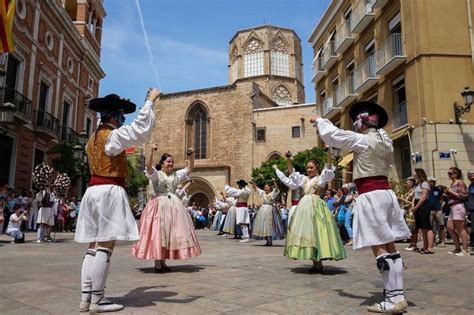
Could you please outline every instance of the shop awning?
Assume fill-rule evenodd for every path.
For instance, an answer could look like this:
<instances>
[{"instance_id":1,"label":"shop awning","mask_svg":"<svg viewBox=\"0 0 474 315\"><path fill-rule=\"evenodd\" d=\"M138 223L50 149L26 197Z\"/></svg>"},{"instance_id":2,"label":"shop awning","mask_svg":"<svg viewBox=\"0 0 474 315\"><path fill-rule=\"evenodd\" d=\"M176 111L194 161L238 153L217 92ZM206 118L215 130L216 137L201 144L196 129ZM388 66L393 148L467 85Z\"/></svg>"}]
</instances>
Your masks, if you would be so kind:
<instances>
[{"instance_id":1,"label":"shop awning","mask_svg":"<svg viewBox=\"0 0 474 315\"><path fill-rule=\"evenodd\" d=\"M396 140L408 134L408 127L406 127L404 128L391 133L390 136L390 137L392 140Z\"/></svg>"},{"instance_id":2,"label":"shop awning","mask_svg":"<svg viewBox=\"0 0 474 315\"><path fill-rule=\"evenodd\" d=\"M338 165L342 167L346 167L353 159L353 153L350 153L346 155L338 164Z\"/></svg>"}]
</instances>

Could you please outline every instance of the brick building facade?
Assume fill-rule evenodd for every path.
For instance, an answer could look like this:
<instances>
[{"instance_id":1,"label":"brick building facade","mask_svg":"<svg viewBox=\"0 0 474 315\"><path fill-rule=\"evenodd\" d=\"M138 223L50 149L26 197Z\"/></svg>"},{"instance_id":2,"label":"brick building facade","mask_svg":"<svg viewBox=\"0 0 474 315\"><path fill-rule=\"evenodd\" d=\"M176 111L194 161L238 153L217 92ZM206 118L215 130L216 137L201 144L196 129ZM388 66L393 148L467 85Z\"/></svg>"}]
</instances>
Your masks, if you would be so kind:
<instances>
[{"instance_id":1,"label":"brick building facade","mask_svg":"<svg viewBox=\"0 0 474 315\"><path fill-rule=\"evenodd\" d=\"M106 14L101 0L56 0L48 1L18 0L15 14L13 32L16 50L3 57L0 96L0 106L10 103L14 105L16 110L14 123L3 127L0 136L1 159L0 166L0 184L7 183L18 191L32 189L32 171L34 166L49 159L46 152L57 143L65 141L74 141L82 130L89 134L94 130L96 122L95 113L88 110L86 104L88 99L98 96L99 82L105 75L99 64L100 58L103 19Z\"/></svg>"}]
</instances>

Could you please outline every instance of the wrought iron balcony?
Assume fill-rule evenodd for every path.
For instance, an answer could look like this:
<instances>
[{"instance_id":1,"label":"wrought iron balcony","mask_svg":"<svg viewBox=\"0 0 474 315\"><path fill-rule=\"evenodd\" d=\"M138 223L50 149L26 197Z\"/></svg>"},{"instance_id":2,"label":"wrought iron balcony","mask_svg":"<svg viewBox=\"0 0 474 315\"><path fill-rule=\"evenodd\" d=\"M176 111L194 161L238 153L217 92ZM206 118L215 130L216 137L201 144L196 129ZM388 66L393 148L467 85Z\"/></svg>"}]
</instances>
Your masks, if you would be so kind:
<instances>
[{"instance_id":1,"label":"wrought iron balcony","mask_svg":"<svg viewBox=\"0 0 474 315\"><path fill-rule=\"evenodd\" d=\"M322 57L319 57L315 58L312 65L312 69L313 75L312 82L316 83L325 75L326 71L322 68L323 59Z\"/></svg>"},{"instance_id":2,"label":"wrought iron balcony","mask_svg":"<svg viewBox=\"0 0 474 315\"><path fill-rule=\"evenodd\" d=\"M352 16L352 21L351 25L352 33L359 34L372 22L375 16L373 9L373 6L376 0L359 0L358 4L354 8Z\"/></svg>"},{"instance_id":3,"label":"wrought iron balcony","mask_svg":"<svg viewBox=\"0 0 474 315\"><path fill-rule=\"evenodd\" d=\"M378 49L376 54L377 58L377 75L386 75L400 65L406 62L406 56L404 52L404 42L405 34L398 33L394 33L384 42L380 49Z\"/></svg>"},{"instance_id":4,"label":"wrought iron balcony","mask_svg":"<svg viewBox=\"0 0 474 315\"><path fill-rule=\"evenodd\" d=\"M336 54L341 54L346 51L349 46L354 43L355 37L351 30L351 20L353 19L349 19L345 21L340 30L336 34L336 40L335 44L336 50L335 49Z\"/></svg>"},{"instance_id":5,"label":"wrought iron balcony","mask_svg":"<svg viewBox=\"0 0 474 315\"><path fill-rule=\"evenodd\" d=\"M37 110L36 112L35 110L35 130L51 137L54 138L58 139L59 138L59 134L60 128L59 120L49 113L44 111Z\"/></svg>"},{"instance_id":6,"label":"wrought iron balcony","mask_svg":"<svg viewBox=\"0 0 474 315\"><path fill-rule=\"evenodd\" d=\"M356 93L362 93L366 91L373 86L378 83L378 78L376 74L376 60L375 55L370 55L362 64L355 69L354 74L354 87Z\"/></svg>"},{"instance_id":7,"label":"wrought iron balcony","mask_svg":"<svg viewBox=\"0 0 474 315\"><path fill-rule=\"evenodd\" d=\"M337 55L335 52L335 40L331 40L326 43L326 44L323 51L323 69L327 70L331 68L337 60Z\"/></svg>"},{"instance_id":8,"label":"wrought iron balcony","mask_svg":"<svg viewBox=\"0 0 474 315\"><path fill-rule=\"evenodd\" d=\"M17 91L13 89L7 88L0 88L0 106L6 103L14 104L12 105L16 108L15 116L27 123L31 122L31 112L32 102L26 97Z\"/></svg>"},{"instance_id":9,"label":"wrought iron balcony","mask_svg":"<svg viewBox=\"0 0 474 315\"><path fill-rule=\"evenodd\" d=\"M349 77L337 87L335 94L336 101L336 105L340 107L343 107L348 105L357 99L357 95L354 91L354 81L352 77Z\"/></svg>"},{"instance_id":10,"label":"wrought iron balcony","mask_svg":"<svg viewBox=\"0 0 474 315\"><path fill-rule=\"evenodd\" d=\"M79 141L79 134L71 128L66 126L62 125L60 129L60 141L67 142L72 142Z\"/></svg>"}]
</instances>

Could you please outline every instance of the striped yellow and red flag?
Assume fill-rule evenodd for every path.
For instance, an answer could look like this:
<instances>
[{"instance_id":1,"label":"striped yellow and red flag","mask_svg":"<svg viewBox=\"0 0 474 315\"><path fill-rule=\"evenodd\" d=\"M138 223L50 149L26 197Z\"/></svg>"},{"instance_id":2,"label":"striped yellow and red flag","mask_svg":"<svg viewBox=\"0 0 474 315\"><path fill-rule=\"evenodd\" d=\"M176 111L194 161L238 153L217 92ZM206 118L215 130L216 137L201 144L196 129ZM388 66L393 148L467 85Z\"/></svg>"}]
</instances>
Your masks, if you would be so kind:
<instances>
[{"instance_id":1,"label":"striped yellow and red flag","mask_svg":"<svg viewBox=\"0 0 474 315\"><path fill-rule=\"evenodd\" d=\"M13 22L15 11L16 0L0 0L0 53L5 53L14 50L13 36L12 33Z\"/></svg>"}]
</instances>

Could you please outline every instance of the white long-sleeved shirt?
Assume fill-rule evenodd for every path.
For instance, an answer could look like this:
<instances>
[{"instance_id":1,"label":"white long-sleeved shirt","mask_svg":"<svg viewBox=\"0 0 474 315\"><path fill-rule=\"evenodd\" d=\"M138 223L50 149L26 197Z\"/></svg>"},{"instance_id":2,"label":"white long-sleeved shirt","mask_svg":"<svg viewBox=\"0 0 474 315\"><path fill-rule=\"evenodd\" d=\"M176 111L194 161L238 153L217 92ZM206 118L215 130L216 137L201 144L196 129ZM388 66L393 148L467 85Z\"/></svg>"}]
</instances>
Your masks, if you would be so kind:
<instances>
[{"instance_id":1,"label":"white long-sleeved shirt","mask_svg":"<svg viewBox=\"0 0 474 315\"><path fill-rule=\"evenodd\" d=\"M105 153L110 156L115 156L121 153L125 149L135 145L139 145L148 141L154 129L155 123L155 116L153 110L153 102L148 100L139 112L139 114L131 124L122 126L113 130L110 134L105 145Z\"/></svg>"},{"instance_id":2,"label":"white long-sleeved shirt","mask_svg":"<svg viewBox=\"0 0 474 315\"><path fill-rule=\"evenodd\" d=\"M366 150L369 146L364 135L352 131L346 130L341 129L333 125L331 121L322 118L318 118L315 123L317 127L321 138L327 145L344 150L352 151L360 153Z\"/></svg>"},{"instance_id":3,"label":"white long-sleeved shirt","mask_svg":"<svg viewBox=\"0 0 474 315\"><path fill-rule=\"evenodd\" d=\"M303 186L307 176L295 171L287 177L284 173L277 169L276 173L278 177L285 185L291 189L296 189ZM327 165L326 165L319 176L318 185L324 187L326 183L331 182L335 176L333 167L327 169Z\"/></svg>"}]
</instances>

